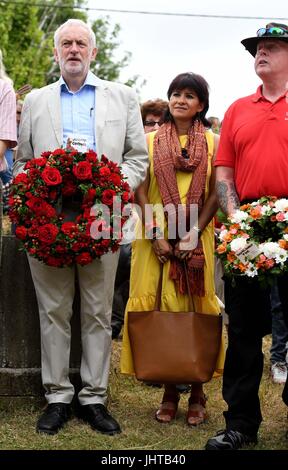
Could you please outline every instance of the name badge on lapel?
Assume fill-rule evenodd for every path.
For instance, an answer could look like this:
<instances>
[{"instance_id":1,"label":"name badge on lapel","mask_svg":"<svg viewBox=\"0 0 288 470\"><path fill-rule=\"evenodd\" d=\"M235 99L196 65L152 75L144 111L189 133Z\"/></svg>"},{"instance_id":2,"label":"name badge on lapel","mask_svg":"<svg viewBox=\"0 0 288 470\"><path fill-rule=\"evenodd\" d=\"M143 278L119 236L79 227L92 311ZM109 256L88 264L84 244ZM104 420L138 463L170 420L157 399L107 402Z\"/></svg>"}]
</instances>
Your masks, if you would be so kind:
<instances>
[{"instance_id":1,"label":"name badge on lapel","mask_svg":"<svg viewBox=\"0 0 288 470\"><path fill-rule=\"evenodd\" d=\"M72 148L78 151L79 152L84 153L88 151L88 145L87 138L84 136L78 135L80 136L70 136L67 138L67 142L66 147L68 148Z\"/></svg>"}]
</instances>

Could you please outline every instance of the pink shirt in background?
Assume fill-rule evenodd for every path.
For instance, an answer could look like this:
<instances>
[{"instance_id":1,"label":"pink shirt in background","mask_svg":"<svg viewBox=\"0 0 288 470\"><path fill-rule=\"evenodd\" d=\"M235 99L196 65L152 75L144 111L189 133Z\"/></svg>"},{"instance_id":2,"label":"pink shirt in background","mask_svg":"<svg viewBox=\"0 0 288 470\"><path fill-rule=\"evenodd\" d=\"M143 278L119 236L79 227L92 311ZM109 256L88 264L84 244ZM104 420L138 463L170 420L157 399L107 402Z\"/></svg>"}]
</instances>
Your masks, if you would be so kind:
<instances>
[{"instance_id":1,"label":"pink shirt in background","mask_svg":"<svg viewBox=\"0 0 288 470\"><path fill-rule=\"evenodd\" d=\"M15 93L12 87L9 83L2 79L0 79L0 140L8 141L8 147L11 148L15 147L17 143L17 137L16 114L16 98ZM5 170L6 165L4 159L0 158L0 171Z\"/></svg>"}]
</instances>

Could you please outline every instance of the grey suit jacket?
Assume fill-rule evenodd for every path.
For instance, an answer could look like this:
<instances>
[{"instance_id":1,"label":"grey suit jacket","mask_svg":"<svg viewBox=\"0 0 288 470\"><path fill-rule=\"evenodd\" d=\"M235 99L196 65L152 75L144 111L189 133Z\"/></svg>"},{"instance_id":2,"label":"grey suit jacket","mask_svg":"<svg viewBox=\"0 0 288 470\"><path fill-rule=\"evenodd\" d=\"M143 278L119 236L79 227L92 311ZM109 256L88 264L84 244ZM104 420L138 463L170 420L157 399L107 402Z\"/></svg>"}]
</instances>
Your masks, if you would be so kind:
<instances>
[{"instance_id":1,"label":"grey suit jacket","mask_svg":"<svg viewBox=\"0 0 288 470\"><path fill-rule=\"evenodd\" d=\"M96 102L95 123L96 149L98 156L105 154L107 158L121 164L122 171L132 189L136 189L139 184L145 179L148 163L147 147L141 118L140 107L136 95L132 89L124 85L98 79L100 84L96 86ZM60 81L31 92L26 98L23 107L20 128L18 149L14 166L14 175L22 172L25 162L35 157L39 157L43 151L51 151L63 145L63 131L61 117Z\"/></svg>"}]
</instances>

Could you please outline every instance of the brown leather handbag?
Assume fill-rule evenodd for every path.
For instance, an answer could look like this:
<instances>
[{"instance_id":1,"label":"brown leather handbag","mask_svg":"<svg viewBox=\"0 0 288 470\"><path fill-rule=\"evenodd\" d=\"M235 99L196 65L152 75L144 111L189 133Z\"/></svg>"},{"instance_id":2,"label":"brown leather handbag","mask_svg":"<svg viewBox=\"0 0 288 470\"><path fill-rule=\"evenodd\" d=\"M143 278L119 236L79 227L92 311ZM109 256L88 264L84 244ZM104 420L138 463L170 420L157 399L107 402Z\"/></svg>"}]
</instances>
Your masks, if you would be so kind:
<instances>
[{"instance_id":1,"label":"brown leather handbag","mask_svg":"<svg viewBox=\"0 0 288 470\"><path fill-rule=\"evenodd\" d=\"M159 383L188 383L197 382L204 383L210 380L215 369L221 342L222 328L222 316L202 313L196 313L193 304L193 299L188 285L190 312L166 312L160 310L163 273L163 264L161 270L155 302L154 311L128 312L128 330L136 378L143 381L151 381ZM187 283L187 269L185 264L186 281Z\"/></svg>"}]
</instances>

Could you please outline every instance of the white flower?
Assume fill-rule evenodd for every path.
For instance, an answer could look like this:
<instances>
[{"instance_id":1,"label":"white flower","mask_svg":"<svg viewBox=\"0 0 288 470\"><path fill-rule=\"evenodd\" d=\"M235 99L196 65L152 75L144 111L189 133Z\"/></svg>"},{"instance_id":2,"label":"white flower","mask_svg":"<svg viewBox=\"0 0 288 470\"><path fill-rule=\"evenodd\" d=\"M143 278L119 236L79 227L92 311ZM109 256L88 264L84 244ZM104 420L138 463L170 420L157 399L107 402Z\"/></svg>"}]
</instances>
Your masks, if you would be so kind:
<instances>
[{"instance_id":1,"label":"white flower","mask_svg":"<svg viewBox=\"0 0 288 470\"><path fill-rule=\"evenodd\" d=\"M275 201L275 207L273 208L273 212L282 212L288 209L288 199L283 198Z\"/></svg>"},{"instance_id":2,"label":"white flower","mask_svg":"<svg viewBox=\"0 0 288 470\"><path fill-rule=\"evenodd\" d=\"M277 263L282 263L286 261L288 254L287 256L287 251L280 247L278 243L274 242L268 242L260 245L259 246L259 247L263 253L267 258L274 258Z\"/></svg>"},{"instance_id":3,"label":"white flower","mask_svg":"<svg viewBox=\"0 0 288 470\"><path fill-rule=\"evenodd\" d=\"M240 237L232 240L230 246L232 251L236 252L241 250L245 248L247 244L247 239L242 237Z\"/></svg>"},{"instance_id":4,"label":"white flower","mask_svg":"<svg viewBox=\"0 0 288 470\"><path fill-rule=\"evenodd\" d=\"M278 255L275 256L275 259L276 263L283 265L286 261L288 256L286 251L282 249L280 249L284 251Z\"/></svg>"},{"instance_id":5,"label":"white flower","mask_svg":"<svg viewBox=\"0 0 288 470\"><path fill-rule=\"evenodd\" d=\"M262 215L266 215L267 213L271 211L271 207L268 205L263 205L261 208L261 213Z\"/></svg>"},{"instance_id":6,"label":"white flower","mask_svg":"<svg viewBox=\"0 0 288 470\"><path fill-rule=\"evenodd\" d=\"M249 277L254 277L258 275L258 272L255 266L250 262L249 262L247 267L247 271L246 269L245 274Z\"/></svg>"},{"instance_id":7,"label":"white flower","mask_svg":"<svg viewBox=\"0 0 288 470\"><path fill-rule=\"evenodd\" d=\"M241 223L241 222L246 220L249 216L248 213L245 212L240 210L236 210L231 216L230 219L232 223Z\"/></svg>"},{"instance_id":8,"label":"white flower","mask_svg":"<svg viewBox=\"0 0 288 470\"><path fill-rule=\"evenodd\" d=\"M245 222L241 222L240 225L241 230L246 231L247 231L251 228L250 225L246 224Z\"/></svg>"},{"instance_id":9,"label":"white flower","mask_svg":"<svg viewBox=\"0 0 288 470\"><path fill-rule=\"evenodd\" d=\"M286 241L288 241L288 234L285 233L283 236L283 239Z\"/></svg>"},{"instance_id":10,"label":"white flower","mask_svg":"<svg viewBox=\"0 0 288 470\"><path fill-rule=\"evenodd\" d=\"M221 231L219 235L219 239L222 241L224 241L224 238L225 236L228 232L229 231L225 229Z\"/></svg>"}]
</instances>

